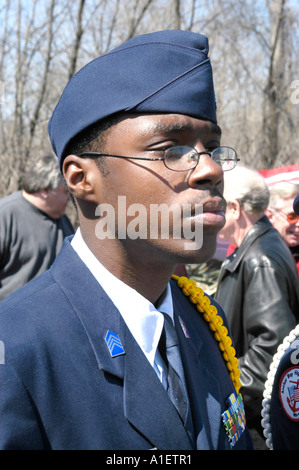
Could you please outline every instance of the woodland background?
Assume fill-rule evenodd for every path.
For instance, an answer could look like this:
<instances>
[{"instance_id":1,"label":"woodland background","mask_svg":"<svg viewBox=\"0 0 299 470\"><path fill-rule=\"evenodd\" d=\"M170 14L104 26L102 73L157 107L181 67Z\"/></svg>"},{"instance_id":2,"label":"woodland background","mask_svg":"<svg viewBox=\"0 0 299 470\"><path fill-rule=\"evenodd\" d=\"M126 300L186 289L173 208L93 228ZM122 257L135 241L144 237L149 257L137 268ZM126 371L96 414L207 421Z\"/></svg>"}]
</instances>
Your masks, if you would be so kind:
<instances>
[{"instance_id":1,"label":"woodland background","mask_svg":"<svg viewBox=\"0 0 299 470\"><path fill-rule=\"evenodd\" d=\"M299 35L299 0L71 0L0 0L0 197L19 189L20 176L27 162L39 154L50 150L47 128L48 121L63 89L71 76L80 68L94 58L106 52L132 36L164 29L178 29L189 30L207 35L209 39L218 109L218 120L223 132L222 143L236 148L242 163L258 169L265 169L299 162L299 62L298 57Z\"/></svg>"}]
</instances>

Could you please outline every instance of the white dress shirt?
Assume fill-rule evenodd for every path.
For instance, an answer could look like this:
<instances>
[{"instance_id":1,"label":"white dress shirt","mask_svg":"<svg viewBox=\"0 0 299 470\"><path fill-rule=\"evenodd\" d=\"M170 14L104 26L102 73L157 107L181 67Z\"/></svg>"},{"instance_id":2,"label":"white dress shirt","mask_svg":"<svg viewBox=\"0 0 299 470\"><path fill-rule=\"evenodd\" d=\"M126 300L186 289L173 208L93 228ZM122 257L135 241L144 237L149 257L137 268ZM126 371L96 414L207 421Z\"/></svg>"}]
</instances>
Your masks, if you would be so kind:
<instances>
[{"instance_id":1,"label":"white dress shirt","mask_svg":"<svg viewBox=\"0 0 299 470\"><path fill-rule=\"evenodd\" d=\"M166 374L165 365L157 349L164 323L164 318L160 311L168 314L173 321L173 306L170 286L168 285L164 296L158 311L152 303L136 291L109 272L97 259L88 247L83 239L79 227L71 243L72 247L94 276L119 311L133 336L142 350L164 386L166 383Z\"/></svg>"}]
</instances>

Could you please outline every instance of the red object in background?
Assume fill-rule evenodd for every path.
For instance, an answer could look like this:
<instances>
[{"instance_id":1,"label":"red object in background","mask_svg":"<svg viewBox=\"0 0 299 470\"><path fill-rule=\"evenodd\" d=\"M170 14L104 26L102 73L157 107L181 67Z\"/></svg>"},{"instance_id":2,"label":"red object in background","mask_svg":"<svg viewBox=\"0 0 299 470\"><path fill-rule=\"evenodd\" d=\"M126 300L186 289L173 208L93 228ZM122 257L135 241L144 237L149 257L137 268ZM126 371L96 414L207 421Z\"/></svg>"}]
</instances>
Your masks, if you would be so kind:
<instances>
[{"instance_id":1,"label":"red object in background","mask_svg":"<svg viewBox=\"0 0 299 470\"><path fill-rule=\"evenodd\" d=\"M237 246L233 244L229 244L226 256L228 257L229 256L234 252L237 247L235 247Z\"/></svg>"},{"instance_id":2,"label":"red object in background","mask_svg":"<svg viewBox=\"0 0 299 470\"><path fill-rule=\"evenodd\" d=\"M272 185L279 182L291 182L299 184L299 164L295 164L264 170L259 170L259 173L264 177L266 181L268 186Z\"/></svg>"}]
</instances>

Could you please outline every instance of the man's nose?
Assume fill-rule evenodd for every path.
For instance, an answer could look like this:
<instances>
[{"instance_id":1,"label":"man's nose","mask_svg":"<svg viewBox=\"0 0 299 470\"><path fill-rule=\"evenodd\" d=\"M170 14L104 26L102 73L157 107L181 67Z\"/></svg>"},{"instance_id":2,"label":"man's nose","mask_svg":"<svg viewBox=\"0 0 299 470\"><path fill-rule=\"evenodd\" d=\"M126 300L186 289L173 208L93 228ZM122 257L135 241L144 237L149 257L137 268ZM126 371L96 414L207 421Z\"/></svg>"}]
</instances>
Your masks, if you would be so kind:
<instances>
[{"instance_id":1,"label":"man's nose","mask_svg":"<svg viewBox=\"0 0 299 470\"><path fill-rule=\"evenodd\" d=\"M199 156L199 160L197 166L193 170L189 178L189 185L192 187L196 187L200 184L205 183L209 183L216 186L223 184L223 172L222 167L213 160L208 153L207 154L203 154Z\"/></svg>"}]
</instances>

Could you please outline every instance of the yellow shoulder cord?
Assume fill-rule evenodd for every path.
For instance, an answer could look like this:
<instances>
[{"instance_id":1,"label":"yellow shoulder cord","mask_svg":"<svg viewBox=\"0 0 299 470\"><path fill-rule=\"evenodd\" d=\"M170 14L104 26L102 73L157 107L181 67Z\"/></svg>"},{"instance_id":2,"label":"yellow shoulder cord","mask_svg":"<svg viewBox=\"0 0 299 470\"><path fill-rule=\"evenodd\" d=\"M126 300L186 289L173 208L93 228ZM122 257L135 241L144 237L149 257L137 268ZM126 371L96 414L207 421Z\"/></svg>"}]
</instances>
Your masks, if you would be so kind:
<instances>
[{"instance_id":1,"label":"yellow shoulder cord","mask_svg":"<svg viewBox=\"0 0 299 470\"><path fill-rule=\"evenodd\" d=\"M227 328L223 325L223 321L215 306L210 304L210 299L206 296L201 288L197 287L196 282L183 276L172 275L172 278L177 281L178 285L193 304L195 304L199 312L203 313L203 317L208 323L210 328L214 333L215 338L218 342L219 349L222 353L224 359L232 381L236 390L238 396L241 385L240 378L240 371L238 367L238 360L235 356L236 352L232 345L232 341L228 334Z\"/></svg>"}]
</instances>

